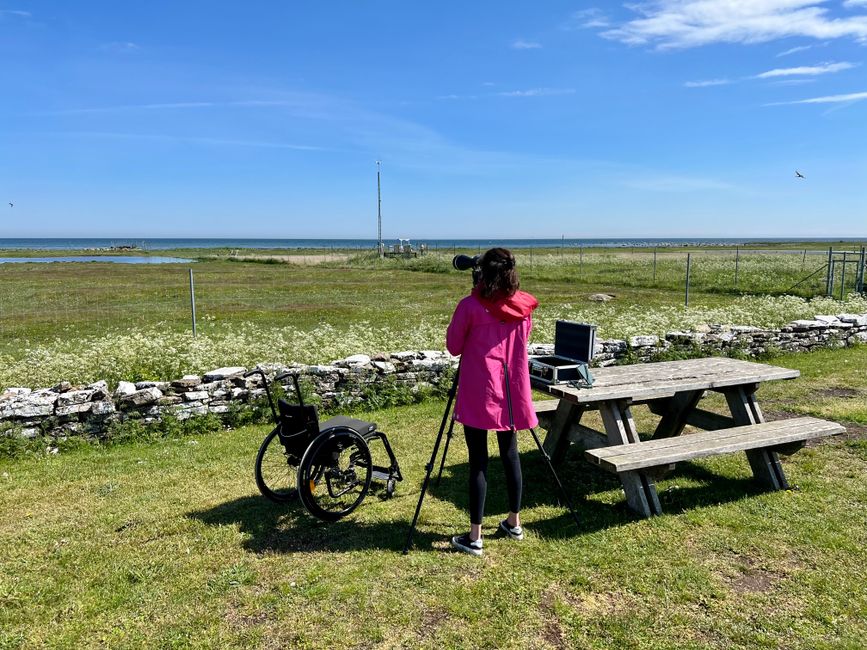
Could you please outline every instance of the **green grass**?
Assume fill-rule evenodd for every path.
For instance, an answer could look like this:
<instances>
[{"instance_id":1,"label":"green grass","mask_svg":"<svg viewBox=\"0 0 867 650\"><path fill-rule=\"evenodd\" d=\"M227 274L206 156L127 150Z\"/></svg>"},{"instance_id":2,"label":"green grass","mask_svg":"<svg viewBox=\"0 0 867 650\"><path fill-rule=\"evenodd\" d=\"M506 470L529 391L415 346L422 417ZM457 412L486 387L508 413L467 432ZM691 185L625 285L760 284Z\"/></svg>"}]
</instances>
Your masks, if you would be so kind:
<instances>
[{"instance_id":1,"label":"green grass","mask_svg":"<svg viewBox=\"0 0 867 650\"><path fill-rule=\"evenodd\" d=\"M580 530L571 522L528 435L520 441L526 486L523 516L528 535L523 544L488 536L482 560L447 551L447 537L467 528L466 453L460 437L452 444L442 485L432 489L424 504L415 552L400 554L443 407L440 401L370 413L391 438L406 478L392 501L371 494L352 516L331 526L313 520L296 507L276 507L258 496L252 478L253 456L268 428L259 426L186 438L79 450L0 463L0 648L163 647L411 647L858 648L867 633L867 502L865 428L867 414L867 347L778 358L776 364L802 369L803 379L762 386L759 400L767 412L830 415L849 424L851 435L806 448L783 462L795 491L768 493L752 484L746 460L739 454L684 464L659 487L665 515L647 521L628 514L616 478L586 466L573 449L560 474L578 502ZM506 508L502 475L493 457L486 524L490 532ZM655 419L636 407L639 430L648 431Z\"/></svg>"},{"instance_id":2,"label":"green grass","mask_svg":"<svg viewBox=\"0 0 867 650\"><path fill-rule=\"evenodd\" d=\"M6 341L12 338L33 342L124 327L158 323L173 331L190 329L190 304L188 266L194 268L198 316L228 323L291 324L305 329L326 321L340 327L357 320L395 324L416 318L446 318L455 299L469 287L469 274L450 270L451 251L418 258L380 260L370 253L356 253L348 260L332 261L313 266L235 262L213 257L191 265L119 265L107 263L0 264L0 328ZM640 303L647 306L684 304L685 253L678 249L659 252L655 277L653 255L645 250L609 249L589 250L517 250L524 287L549 305L580 302L593 292L615 293L620 303ZM741 255L736 284L734 255L712 250L695 251L691 272L691 304L698 306L720 305L743 293L792 294L812 297L825 289L823 272L793 289L794 285L825 262L823 256L786 254L752 253ZM194 250L158 251L167 254L220 256L222 252ZM854 267L850 267L847 288L852 289ZM294 254L299 251L263 251ZM41 251L16 251L18 255Z\"/></svg>"},{"instance_id":3,"label":"green grass","mask_svg":"<svg viewBox=\"0 0 867 650\"><path fill-rule=\"evenodd\" d=\"M323 363L351 354L443 347L443 333L455 304L470 289L470 274L451 269L451 250L416 258L379 260L374 254L343 251L351 256L313 265L243 262L212 258L189 265L121 265L106 263L0 264L0 386L46 386L62 378L78 382L177 378L178 374L203 372L225 364L247 365L265 361ZM774 326L820 313L867 312L865 300L805 302L804 297L778 296L803 276L803 255L754 253L740 255L738 282L734 283L734 259L729 253L707 248L693 260L689 310L684 308L684 252L669 249L658 255L654 279L652 253L645 250L609 249L587 251L547 249L517 251L523 287L538 296L542 305L535 315L534 341L551 342L554 321L561 318L597 323L602 338L626 338L638 334L655 334L712 323ZM188 267L194 268L198 339L192 340ZM821 274L797 289L804 296L814 296L823 280ZM591 293L611 293L616 299L604 304L588 300ZM822 260L808 256L806 269ZM851 289L854 273L850 270L846 287Z\"/></svg>"}]
</instances>

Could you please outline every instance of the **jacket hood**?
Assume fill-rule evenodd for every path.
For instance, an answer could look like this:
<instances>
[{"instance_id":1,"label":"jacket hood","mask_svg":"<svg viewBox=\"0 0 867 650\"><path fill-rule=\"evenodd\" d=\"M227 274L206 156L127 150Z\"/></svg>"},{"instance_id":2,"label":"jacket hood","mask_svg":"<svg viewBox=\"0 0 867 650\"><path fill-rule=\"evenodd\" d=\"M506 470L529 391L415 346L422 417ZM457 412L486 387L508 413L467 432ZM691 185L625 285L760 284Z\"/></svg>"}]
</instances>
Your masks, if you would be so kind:
<instances>
[{"instance_id":1,"label":"jacket hood","mask_svg":"<svg viewBox=\"0 0 867 650\"><path fill-rule=\"evenodd\" d=\"M480 288L478 286L473 289L473 294L491 315L503 321L509 322L520 321L527 317L538 307L539 303L537 299L529 293L519 290L513 295L504 299L487 299L482 296Z\"/></svg>"}]
</instances>

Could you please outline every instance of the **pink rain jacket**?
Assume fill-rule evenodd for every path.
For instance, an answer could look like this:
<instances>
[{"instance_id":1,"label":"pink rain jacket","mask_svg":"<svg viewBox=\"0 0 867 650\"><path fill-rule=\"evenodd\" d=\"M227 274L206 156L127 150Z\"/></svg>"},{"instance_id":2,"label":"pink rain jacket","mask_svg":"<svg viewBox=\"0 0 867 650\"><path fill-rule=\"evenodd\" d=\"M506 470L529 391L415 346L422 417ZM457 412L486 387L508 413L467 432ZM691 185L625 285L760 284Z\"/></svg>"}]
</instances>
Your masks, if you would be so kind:
<instances>
[{"instance_id":1,"label":"pink rain jacket","mask_svg":"<svg viewBox=\"0 0 867 650\"><path fill-rule=\"evenodd\" d=\"M458 304L447 330L446 343L450 354L462 356L454 417L460 423L484 430L509 430L510 423L505 381L504 364L508 364L514 425L517 430L524 430L539 425L533 406L528 366L527 344L532 325L531 314L539 302L529 293L519 291L509 298L495 302L483 299L476 288L473 292Z\"/></svg>"}]
</instances>

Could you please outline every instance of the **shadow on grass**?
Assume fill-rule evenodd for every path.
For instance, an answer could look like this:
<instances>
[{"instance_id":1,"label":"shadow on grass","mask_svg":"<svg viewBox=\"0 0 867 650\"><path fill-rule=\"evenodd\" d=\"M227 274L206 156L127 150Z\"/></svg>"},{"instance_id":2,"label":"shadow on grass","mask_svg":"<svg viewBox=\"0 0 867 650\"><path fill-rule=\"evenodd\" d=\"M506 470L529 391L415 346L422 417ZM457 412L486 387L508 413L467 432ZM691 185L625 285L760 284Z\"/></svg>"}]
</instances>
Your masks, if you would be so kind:
<instances>
[{"instance_id":1,"label":"shadow on grass","mask_svg":"<svg viewBox=\"0 0 867 650\"><path fill-rule=\"evenodd\" d=\"M551 520L533 522L532 527L547 537L562 538L626 524L643 518L628 508L617 475L604 471L585 462L577 446L555 470L573 502L580 522L577 528L568 511ZM750 477L735 478L717 474L692 461L679 464L673 473L656 485L664 514L680 514L697 508L734 502L769 491ZM539 506L566 506L547 465L539 451L521 453L523 480L522 510L527 510ZM466 511L469 507L468 489L469 467L467 463L449 466L447 461L441 485L433 490L437 497L451 501L457 507ZM499 456L492 456L489 464L486 515L508 511L505 481ZM617 489L622 499L611 505L590 500L591 495ZM681 487L676 484L679 478L701 484Z\"/></svg>"},{"instance_id":2,"label":"shadow on grass","mask_svg":"<svg viewBox=\"0 0 867 650\"><path fill-rule=\"evenodd\" d=\"M349 552L370 549L401 552L403 548L420 491L420 484L413 489L403 491L392 503L399 504L402 518L372 523L354 520L353 515L333 523L323 522L309 515L297 501L286 505L274 504L258 494L239 498L202 511L189 512L188 516L213 526L235 525L248 536L242 544L245 549L257 553ZM596 531L624 525L642 519L626 507L625 499L611 505L587 499L592 494L619 489L620 483L616 476L592 467L573 451L556 471L573 502L579 521L577 526L570 514L544 459L538 451L521 453L524 486L522 509L526 512L537 507L561 507L561 512L555 517L532 521L531 527L538 537L553 539L569 539ZM683 477L702 484L684 488L663 484L659 494L664 513L671 515L706 506L737 501L767 491L749 478L732 478L715 474L694 463L682 463L671 478ZM468 512L468 463L450 465L447 460L441 483L437 485L434 471L425 501L432 498L448 501L464 512ZM426 518L424 505L421 516L422 527L415 531L413 548L417 551L437 551L449 532L433 533L430 528L454 527L454 532L462 530L467 521L433 522ZM489 465L486 515L505 514L509 509L499 457L493 456ZM365 501L377 498L377 492L372 491Z\"/></svg>"},{"instance_id":3,"label":"shadow on grass","mask_svg":"<svg viewBox=\"0 0 867 650\"><path fill-rule=\"evenodd\" d=\"M330 523L321 521L308 514L299 501L283 505L273 503L258 494L235 499L206 510L190 512L187 516L212 526L236 525L248 536L243 543L244 549L257 553L290 553L328 551L337 552L349 552L368 549L390 550L399 552L403 549L410 521L402 519L372 523L354 521L353 514L344 519ZM418 531L415 537L417 547L428 548L437 537ZM369 495L365 501L377 496ZM363 501L359 508L365 507Z\"/></svg>"}]
</instances>

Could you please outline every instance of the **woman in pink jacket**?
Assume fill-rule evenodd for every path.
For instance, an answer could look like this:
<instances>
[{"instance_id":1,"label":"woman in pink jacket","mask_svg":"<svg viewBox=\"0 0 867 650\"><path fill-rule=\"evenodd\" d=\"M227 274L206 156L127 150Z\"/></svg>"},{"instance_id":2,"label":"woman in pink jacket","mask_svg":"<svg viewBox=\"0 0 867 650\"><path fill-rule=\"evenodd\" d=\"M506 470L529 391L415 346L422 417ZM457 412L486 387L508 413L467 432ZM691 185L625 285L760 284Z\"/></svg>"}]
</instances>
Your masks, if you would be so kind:
<instances>
[{"instance_id":1,"label":"woman in pink jacket","mask_svg":"<svg viewBox=\"0 0 867 650\"><path fill-rule=\"evenodd\" d=\"M539 302L529 293L520 291L514 255L505 248L493 248L486 252L480 261L481 279L473 291L458 304L447 331L447 348L452 355L461 355L460 374L454 414L455 420L463 424L469 455L470 533L452 537L452 546L478 556L482 555L481 529L487 485L486 478L488 461L487 430L496 430L499 449L505 471L510 513L498 526L511 539L524 539L519 516L522 486L521 470L517 446L517 431L537 426L538 422L533 406L528 368L527 342L532 328L531 314Z\"/></svg>"}]
</instances>

